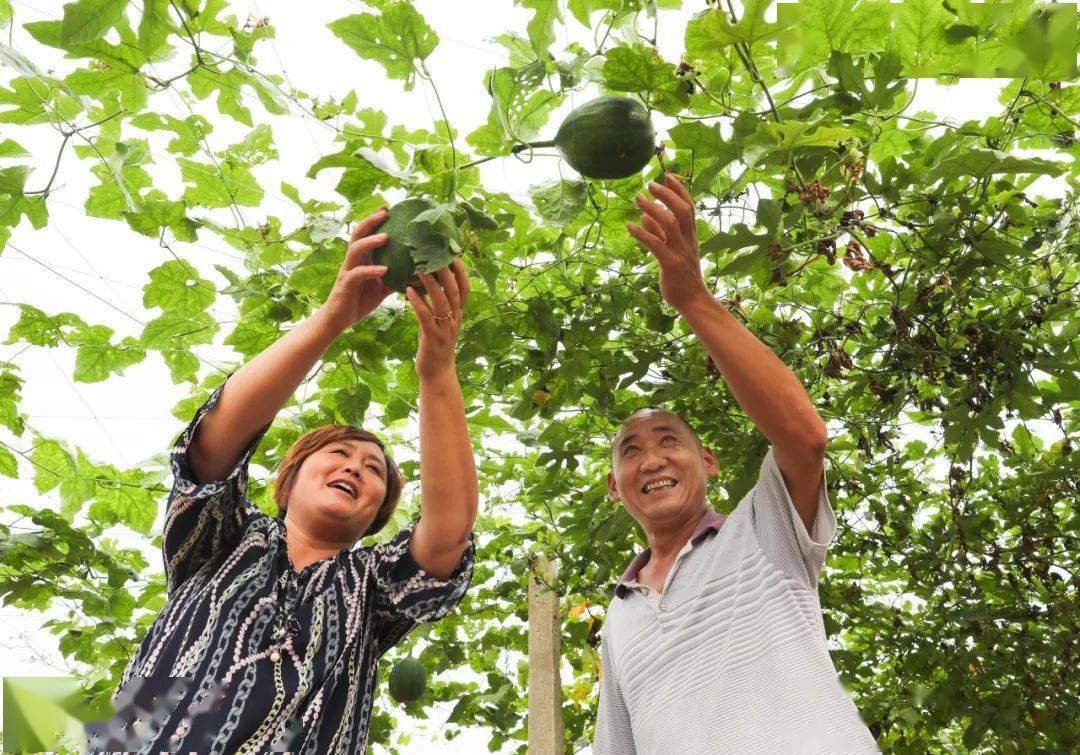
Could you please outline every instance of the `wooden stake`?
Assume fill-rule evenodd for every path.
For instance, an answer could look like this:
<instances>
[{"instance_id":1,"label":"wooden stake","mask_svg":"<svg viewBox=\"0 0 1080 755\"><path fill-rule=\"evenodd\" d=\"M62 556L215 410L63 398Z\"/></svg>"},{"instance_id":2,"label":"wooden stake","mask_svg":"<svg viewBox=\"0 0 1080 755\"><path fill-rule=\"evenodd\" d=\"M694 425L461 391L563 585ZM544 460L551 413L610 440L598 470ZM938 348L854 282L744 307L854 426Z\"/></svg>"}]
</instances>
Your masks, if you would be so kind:
<instances>
[{"instance_id":1,"label":"wooden stake","mask_svg":"<svg viewBox=\"0 0 1080 755\"><path fill-rule=\"evenodd\" d=\"M528 726L528 755L563 755L565 748L565 732L561 713L562 695L559 666L561 658L560 643L561 630L556 579L557 569L543 556L537 556L530 569L528 590L529 610L529 703Z\"/></svg>"}]
</instances>

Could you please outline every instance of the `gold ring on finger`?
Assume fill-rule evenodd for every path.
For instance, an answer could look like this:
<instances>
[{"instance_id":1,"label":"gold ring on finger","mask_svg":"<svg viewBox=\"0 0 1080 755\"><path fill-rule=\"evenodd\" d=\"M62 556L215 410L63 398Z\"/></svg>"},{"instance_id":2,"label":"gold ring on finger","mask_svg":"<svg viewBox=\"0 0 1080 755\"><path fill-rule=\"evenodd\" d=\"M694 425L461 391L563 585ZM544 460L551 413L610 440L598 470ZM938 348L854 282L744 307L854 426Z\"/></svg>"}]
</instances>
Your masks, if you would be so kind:
<instances>
[{"instance_id":1,"label":"gold ring on finger","mask_svg":"<svg viewBox=\"0 0 1080 755\"><path fill-rule=\"evenodd\" d=\"M452 312L442 316L435 314L434 317L437 320L447 320L452 319Z\"/></svg>"}]
</instances>

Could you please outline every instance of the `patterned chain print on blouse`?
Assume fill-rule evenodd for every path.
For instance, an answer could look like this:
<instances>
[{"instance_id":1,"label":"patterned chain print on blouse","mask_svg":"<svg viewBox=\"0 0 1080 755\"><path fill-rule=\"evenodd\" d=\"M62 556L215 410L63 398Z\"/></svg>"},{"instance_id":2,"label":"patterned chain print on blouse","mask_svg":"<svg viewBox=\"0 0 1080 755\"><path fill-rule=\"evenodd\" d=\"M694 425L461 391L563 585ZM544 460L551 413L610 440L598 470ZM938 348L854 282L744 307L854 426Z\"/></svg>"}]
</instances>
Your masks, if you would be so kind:
<instances>
[{"instance_id":1,"label":"patterned chain print on blouse","mask_svg":"<svg viewBox=\"0 0 1080 755\"><path fill-rule=\"evenodd\" d=\"M218 400L222 387L212 393L171 449L173 480L163 531L163 558L168 589L167 600L126 669L115 699L117 714L111 721L86 725L91 752L139 752L255 753L288 751L306 755L362 752L366 747L380 656L403 639L419 622L440 620L460 602L471 580L475 549L472 537L454 573L445 581L424 572L408 554L414 521L385 543L347 549L295 572L289 560L284 521L266 516L245 496L249 462L268 426L259 431L225 479L200 485L193 477L186 452L197 425Z\"/></svg>"}]
</instances>

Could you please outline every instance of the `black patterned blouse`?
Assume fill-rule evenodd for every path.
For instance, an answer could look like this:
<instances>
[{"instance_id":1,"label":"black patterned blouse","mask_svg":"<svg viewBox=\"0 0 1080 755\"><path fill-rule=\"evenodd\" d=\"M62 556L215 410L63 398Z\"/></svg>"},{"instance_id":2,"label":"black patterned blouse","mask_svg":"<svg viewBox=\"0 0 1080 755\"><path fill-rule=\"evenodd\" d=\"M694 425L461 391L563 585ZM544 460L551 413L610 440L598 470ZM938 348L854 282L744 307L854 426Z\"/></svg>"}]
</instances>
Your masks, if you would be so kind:
<instances>
[{"instance_id":1,"label":"black patterned blouse","mask_svg":"<svg viewBox=\"0 0 1080 755\"><path fill-rule=\"evenodd\" d=\"M408 554L414 522L385 544L343 550L295 572L288 555L284 522L264 514L245 496L248 462L267 428L252 441L225 480L203 484L194 482L186 451L198 423L221 395L218 387L177 440L170 455L174 479L162 538L168 590L168 600L126 669L114 705L118 713L111 721L86 725L90 751L234 753L291 752L295 754L358 753L365 749L375 692L378 659L420 622L441 619L458 604L470 583L475 550L472 538L452 577L443 581L424 572Z\"/></svg>"}]
</instances>

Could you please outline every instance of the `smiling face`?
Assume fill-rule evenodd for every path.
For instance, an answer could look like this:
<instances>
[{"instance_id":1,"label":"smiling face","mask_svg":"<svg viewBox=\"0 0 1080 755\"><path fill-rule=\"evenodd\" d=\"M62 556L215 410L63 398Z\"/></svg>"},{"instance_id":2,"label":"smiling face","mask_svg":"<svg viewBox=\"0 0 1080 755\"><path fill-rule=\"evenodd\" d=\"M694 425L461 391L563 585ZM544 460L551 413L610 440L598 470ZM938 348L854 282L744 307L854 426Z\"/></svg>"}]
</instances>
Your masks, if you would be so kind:
<instances>
[{"instance_id":1,"label":"smiling face","mask_svg":"<svg viewBox=\"0 0 1080 755\"><path fill-rule=\"evenodd\" d=\"M388 462L379 446L371 441L346 439L329 442L306 457L297 472L288 496L287 516L312 532L323 532L327 541L356 542L367 532L387 496Z\"/></svg>"},{"instance_id":2,"label":"smiling face","mask_svg":"<svg viewBox=\"0 0 1080 755\"><path fill-rule=\"evenodd\" d=\"M648 409L633 413L616 436L613 448L612 471L607 477L607 486L610 499L621 502L634 519L648 532L655 529L675 527L691 518L699 516L706 503L707 479L718 472L716 459L711 450L702 446L696 435L678 415L658 410Z\"/></svg>"}]
</instances>

